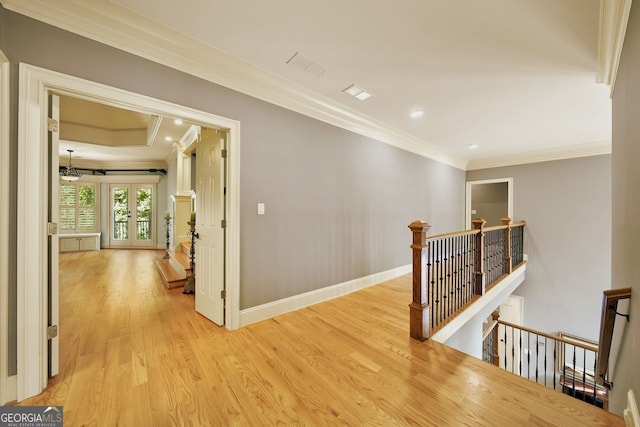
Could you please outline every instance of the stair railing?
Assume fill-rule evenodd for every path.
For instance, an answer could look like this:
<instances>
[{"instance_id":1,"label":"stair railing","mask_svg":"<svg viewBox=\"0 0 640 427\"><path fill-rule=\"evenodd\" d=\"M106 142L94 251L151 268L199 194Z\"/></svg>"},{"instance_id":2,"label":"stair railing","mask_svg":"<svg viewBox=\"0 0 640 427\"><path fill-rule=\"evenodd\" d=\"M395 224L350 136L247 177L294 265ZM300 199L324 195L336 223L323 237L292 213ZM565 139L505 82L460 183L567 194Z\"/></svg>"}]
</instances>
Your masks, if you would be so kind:
<instances>
[{"instance_id":1,"label":"stair railing","mask_svg":"<svg viewBox=\"0 0 640 427\"><path fill-rule=\"evenodd\" d=\"M599 341L601 357L596 368L596 379L598 384L611 388L611 384L608 378L608 370L615 325L617 316L624 316L628 322L628 314L622 314L618 312L618 301L631 298L631 288L620 288L607 290L603 292L603 302L601 314L600 334Z\"/></svg>"},{"instance_id":2,"label":"stair railing","mask_svg":"<svg viewBox=\"0 0 640 427\"><path fill-rule=\"evenodd\" d=\"M411 246L413 254L412 301L410 305L410 334L412 338L424 341L489 289L509 274L524 261L524 221L513 225L510 218L503 218L501 226L485 227L486 220L482 219L472 220L475 229L432 236L426 236L430 226L427 222L416 221L409 225L414 239Z\"/></svg>"},{"instance_id":3,"label":"stair railing","mask_svg":"<svg viewBox=\"0 0 640 427\"><path fill-rule=\"evenodd\" d=\"M608 409L608 389L596 383L595 376L596 368L599 358L599 349L597 343L584 340L557 336L534 330L526 327L498 320L491 323L492 328L485 328L483 352L491 350L491 356L483 354L483 359L503 369L547 387L554 389L600 407ZM492 348L488 350L487 341L497 333L498 339L492 338Z\"/></svg>"}]
</instances>

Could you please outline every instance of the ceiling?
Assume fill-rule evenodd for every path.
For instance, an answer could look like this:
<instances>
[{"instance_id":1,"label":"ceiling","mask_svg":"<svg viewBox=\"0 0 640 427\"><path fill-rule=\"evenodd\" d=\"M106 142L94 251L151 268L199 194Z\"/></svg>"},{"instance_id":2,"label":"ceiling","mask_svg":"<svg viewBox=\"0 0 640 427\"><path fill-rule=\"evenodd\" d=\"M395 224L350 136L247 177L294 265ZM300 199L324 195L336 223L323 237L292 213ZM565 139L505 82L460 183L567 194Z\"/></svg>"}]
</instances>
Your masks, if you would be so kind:
<instances>
[{"instance_id":1,"label":"ceiling","mask_svg":"<svg viewBox=\"0 0 640 427\"><path fill-rule=\"evenodd\" d=\"M611 129L611 87L597 82L601 0L459 0L453 1L431 0L325 0L321 2L304 2L293 0L70 0L33 0L27 4L12 0L1 0L8 8L140 55L198 75L226 86L313 116L320 107L328 110L325 120L399 146L398 140L408 140L414 152L443 154L454 165L481 164L481 160L528 154L534 159L540 153L587 153L593 148L610 151ZM342 90L355 83L374 95L362 102ZM202 61L190 68L185 60L171 63L171 54ZM419 109L425 112L420 118L410 118L410 112ZM278 92L285 92L297 102L287 102Z\"/></svg>"},{"instance_id":2,"label":"ceiling","mask_svg":"<svg viewBox=\"0 0 640 427\"><path fill-rule=\"evenodd\" d=\"M175 118L147 114L68 96L60 95L59 153L61 160L60 165L67 166L69 159L67 150L72 150L72 165L96 168L113 167L114 162L124 166L142 162L148 165L162 165L169 156L175 144L180 142L191 125L183 121L177 122Z\"/></svg>"}]
</instances>

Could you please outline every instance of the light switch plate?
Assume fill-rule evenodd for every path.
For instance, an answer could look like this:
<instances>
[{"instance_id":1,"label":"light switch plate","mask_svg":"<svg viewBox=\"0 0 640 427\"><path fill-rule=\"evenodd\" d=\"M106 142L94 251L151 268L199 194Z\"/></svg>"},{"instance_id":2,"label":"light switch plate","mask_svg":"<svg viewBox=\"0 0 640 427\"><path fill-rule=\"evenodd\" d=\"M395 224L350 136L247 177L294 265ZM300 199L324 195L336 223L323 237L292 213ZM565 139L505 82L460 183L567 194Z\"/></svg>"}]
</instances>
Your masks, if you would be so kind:
<instances>
[{"instance_id":1,"label":"light switch plate","mask_svg":"<svg viewBox=\"0 0 640 427\"><path fill-rule=\"evenodd\" d=\"M258 215L264 215L265 213L265 204L263 203L258 203L257 207L257 211Z\"/></svg>"}]
</instances>

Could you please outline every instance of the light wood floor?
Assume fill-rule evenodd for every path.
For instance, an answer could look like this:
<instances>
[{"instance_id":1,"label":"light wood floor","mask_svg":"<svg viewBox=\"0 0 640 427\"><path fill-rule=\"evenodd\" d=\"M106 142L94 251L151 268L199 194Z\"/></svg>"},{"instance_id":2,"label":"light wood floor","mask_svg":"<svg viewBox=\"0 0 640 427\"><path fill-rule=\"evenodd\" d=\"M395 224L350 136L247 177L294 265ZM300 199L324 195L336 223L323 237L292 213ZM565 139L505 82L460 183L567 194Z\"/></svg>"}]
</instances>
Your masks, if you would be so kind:
<instances>
[{"instance_id":1,"label":"light wood floor","mask_svg":"<svg viewBox=\"0 0 640 427\"><path fill-rule=\"evenodd\" d=\"M479 425L502 426L533 425L556 426L589 425L624 425L621 418L557 392L551 391L434 342L419 343L408 338L408 303L410 299L410 278L406 276L336 299L231 332L216 326L194 312L194 297L181 294L181 289L165 290L152 261L163 252L147 251L105 250L97 252L70 253L60 255L61 337L61 372L41 395L20 403L24 405L64 405L65 426L87 425L116 426L337 425Z\"/></svg>"}]
</instances>

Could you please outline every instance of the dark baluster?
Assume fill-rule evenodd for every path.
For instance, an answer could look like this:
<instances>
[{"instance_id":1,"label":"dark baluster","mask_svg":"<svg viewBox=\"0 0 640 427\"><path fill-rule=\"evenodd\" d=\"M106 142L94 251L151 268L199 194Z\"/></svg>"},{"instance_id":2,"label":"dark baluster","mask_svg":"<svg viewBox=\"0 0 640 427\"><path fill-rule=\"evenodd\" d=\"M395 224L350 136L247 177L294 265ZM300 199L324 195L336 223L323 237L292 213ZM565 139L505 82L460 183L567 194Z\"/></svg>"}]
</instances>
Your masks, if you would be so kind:
<instances>
[{"instance_id":1,"label":"dark baluster","mask_svg":"<svg viewBox=\"0 0 640 427\"><path fill-rule=\"evenodd\" d=\"M511 351L512 361L511 368L511 372L515 373L515 343L514 328L511 328Z\"/></svg>"},{"instance_id":2,"label":"dark baluster","mask_svg":"<svg viewBox=\"0 0 640 427\"><path fill-rule=\"evenodd\" d=\"M586 401L586 358L587 350L583 349L582 348L583 357L583 361L582 368L583 374L582 383L583 389L582 396L584 401Z\"/></svg>"},{"instance_id":3,"label":"dark baluster","mask_svg":"<svg viewBox=\"0 0 640 427\"><path fill-rule=\"evenodd\" d=\"M571 375L571 385L573 389L571 393L572 397L576 397L576 347L574 344L573 349L573 372Z\"/></svg>"},{"instance_id":4,"label":"dark baluster","mask_svg":"<svg viewBox=\"0 0 640 427\"><path fill-rule=\"evenodd\" d=\"M508 326L504 325L504 369L507 370L507 361L508 357L507 346L507 327Z\"/></svg>"},{"instance_id":5,"label":"dark baluster","mask_svg":"<svg viewBox=\"0 0 640 427\"><path fill-rule=\"evenodd\" d=\"M539 371L538 367L539 367L538 363L539 359L539 335L536 334L536 349L535 353L536 357L535 376L536 383L538 383L539 375Z\"/></svg>"},{"instance_id":6,"label":"dark baluster","mask_svg":"<svg viewBox=\"0 0 640 427\"><path fill-rule=\"evenodd\" d=\"M547 385L547 337L545 337L544 344L544 382L545 388Z\"/></svg>"},{"instance_id":7,"label":"dark baluster","mask_svg":"<svg viewBox=\"0 0 640 427\"><path fill-rule=\"evenodd\" d=\"M442 239L441 242L442 247L441 252L442 255L440 283L440 301L441 313L440 322L444 322L446 318L446 305L447 297L446 288L446 284L447 252L446 254L447 246L447 239Z\"/></svg>"},{"instance_id":8,"label":"dark baluster","mask_svg":"<svg viewBox=\"0 0 640 427\"><path fill-rule=\"evenodd\" d=\"M458 236L451 237L451 248L450 261L451 265L450 272L450 289L449 298L452 312L455 313L458 307L457 302L457 293L458 295L456 280L456 272L457 262L458 246L457 244L458 240Z\"/></svg>"},{"instance_id":9,"label":"dark baluster","mask_svg":"<svg viewBox=\"0 0 640 427\"><path fill-rule=\"evenodd\" d=\"M435 283L434 260L434 254L433 241L429 241L427 244L427 278L426 282L427 302L431 308L430 313L430 325L435 325L434 308L434 291Z\"/></svg>"},{"instance_id":10,"label":"dark baluster","mask_svg":"<svg viewBox=\"0 0 640 427\"><path fill-rule=\"evenodd\" d=\"M557 366L557 342L558 341L554 340L553 360L553 367L554 365L553 374L553 385L554 391L556 388L556 371L555 367Z\"/></svg>"},{"instance_id":11,"label":"dark baluster","mask_svg":"<svg viewBox=\"0 0 640 427\"><path fill-rule=\"evenodd\" d=\"M464 263L465 267L464 278L464 282L463 286L464 288L465 302L470 301L469 291L472 287L471 282L474 272L471 266L470 260L472 255L471 237L468 234L465 239L465 259Z\"/></svg>"},{"instance_id":12,"label":"dark baluster","mask_svg":"<svg viewBox=\"0 0 640 427\"><path fill-rule=\"evenodd\" d=\"M531 378L530 374L531 368L531 333L527 331L527 379L530 380Z\"/></svg>"},{"instance_id":13,"label":"dark baluster","mask_svg":"<svg viewBox=\"0 0 640 427\"><path fill-rule=\"evenodd\" d=\"M457 281L456 282L457 274L458 261L459 247L459 236L455 236L452 240L452 251L451 258L452 262L451 273L451 289L450 298L454 313L459 309L458 299L459 293Z\"/></svg>"},{"instance_id":14,"label":"dark baluster","mask_svg":"<svg viewBox=\"0 0 640 427\"><path fill-rule=\"evenodd\" d=\"M522 376L522 330L519 330L519 356L520 354L519 361L519 375Z\"/></svg>"},{"instance_id":15,"label":"dark baluster","mask_svg":"<svg viewBox=\"0 0 640 427\"><path fill-rule=\"evenodd\" d=\"M444 312L444 317L445 319L449 318L451 314L450 309L450 268L451 260L450 256L451 250L451 238L445 238L444 241L445 250L444 248L445 257L444 260L444 288L443 292Z\"/></svg>"},{"instance_id":16,"label":"dark baluster","mask_svg":"<svg viewBox=\"0 0 640 427\"><path fill-rule=\"evenodd\" d=\"M442 274L442 264L443 260L442 249L442 240L436 240L437 252L437 257L435 261L436 265L436 284L434 298L434 303L435 307L436 315L435 325L439 325L442 319L441 310L441 296Z\"/></svg>"},{"instance_id":17,"label":"dark baluster","mask_svg":"<svg viewBox=\"0 0 640 427\"><path fill-rule=\"evenodd\" d=\"M599 406L597 402L597 384L595 375L594 374L593 389L593 404ZM598 353L594 352L594 371L592 372L596 373L597 371L597 363Z\"/></svg>"}]
</instances>

